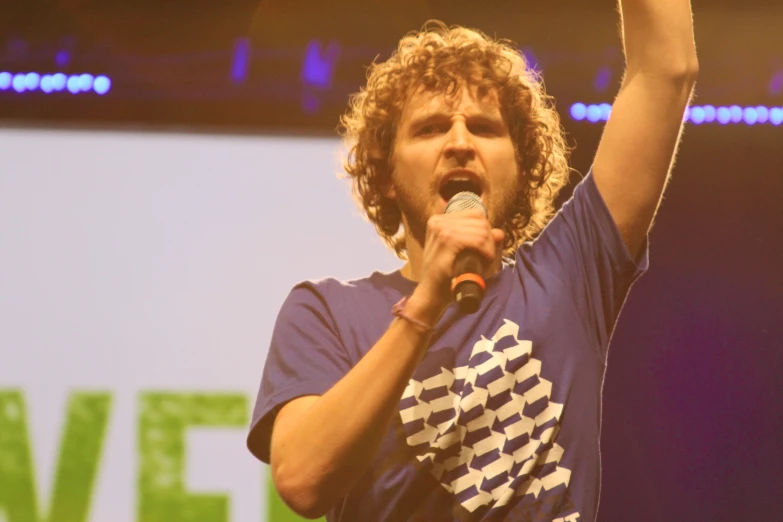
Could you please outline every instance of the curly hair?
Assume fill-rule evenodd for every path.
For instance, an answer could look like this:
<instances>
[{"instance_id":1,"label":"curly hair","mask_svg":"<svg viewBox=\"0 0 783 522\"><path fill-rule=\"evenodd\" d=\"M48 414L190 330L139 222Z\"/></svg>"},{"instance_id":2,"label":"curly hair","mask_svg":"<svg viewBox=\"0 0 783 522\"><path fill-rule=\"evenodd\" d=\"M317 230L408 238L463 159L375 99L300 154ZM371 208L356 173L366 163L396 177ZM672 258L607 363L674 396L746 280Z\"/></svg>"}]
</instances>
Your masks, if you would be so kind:
<instances>
[{"instance_id":1,"label":"curly hair","mask_svg":"<svg viewBox=\"0 0 783 522\"><path fill-rule=\"evenodd\" d=\"M554 200L569 178L568 156L570 152L552 98L545 93L542 79L526 62L524 56L507 40L494 40L479 31L457 26L447 27L441 21L427 22L421 31L410 33L401 39L397 49L387 61L379 63L373 62L368 69L366 86L351 96L347 112L340 119L341 133L348 145L348 155L342 166L352 181L352 192L358 204L384 241L402 260L407 258L405 239L401 226L401 211L396 201L387 197L384 188L390 186L394 163L394 143L401 112L406 99L418 87L452 94L465 84L478 87L480 95L494 91L514 146L518 170L521 178L520 190L510 216L506 221L503 254L509 258L524 241L532 239L543 229L554 213Z\"/></svg>"}]
</instances>

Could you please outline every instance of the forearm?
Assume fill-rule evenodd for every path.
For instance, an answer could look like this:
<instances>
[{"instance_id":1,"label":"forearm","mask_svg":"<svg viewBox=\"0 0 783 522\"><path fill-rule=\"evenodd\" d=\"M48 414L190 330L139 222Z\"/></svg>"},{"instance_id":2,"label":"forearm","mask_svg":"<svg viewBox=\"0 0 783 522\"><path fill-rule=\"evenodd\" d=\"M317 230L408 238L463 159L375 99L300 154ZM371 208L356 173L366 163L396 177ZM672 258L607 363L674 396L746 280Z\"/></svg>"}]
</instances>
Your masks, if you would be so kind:
<instances>
[{"instance_id":1,"label":"forearm","mask_svg":"<svg viewBox=\"0 0 783 522\"><path fill-rule=\"evenodd\" d=\"M621 0L620 5L626 61L625 75L597 150L593 166L596 184L617 226L630 253L635 257L645 243L669 176L681 134L684 113L691 97L698 69L693 31L692 15L689 0Z\"/></svg>"},{"instance_id":2,"label":"forearm","mask_svg":"<svg viewBox=\"0 0 783 522\"><path fill-rule=\"evenodd\" d=\"M321 515L342 498L367 468L375 455L393 417L398 411L399 401L412 374L426 351L429 336L406 320L397 320L359 362L336 384L322 396L318 398L287 426L275 427L272 443L272 470L276 485L284 499L300 514L316 517ZM438 317L428 315L414 293L405 310L414 316L433 325Z\"/></svg>"},{"instance_id":3,"label":"forearm","mask_svg":"<svg viewBox=\"0 0 783 522\"><path fill-rule=\"evenodd\" d=\"M698 67L693 27L693 20L690 0L620 0L619 7L621 16L623 41L628 75L639 72L658 75L686 75L695 73Z\"/></svg>"}]
</instances>

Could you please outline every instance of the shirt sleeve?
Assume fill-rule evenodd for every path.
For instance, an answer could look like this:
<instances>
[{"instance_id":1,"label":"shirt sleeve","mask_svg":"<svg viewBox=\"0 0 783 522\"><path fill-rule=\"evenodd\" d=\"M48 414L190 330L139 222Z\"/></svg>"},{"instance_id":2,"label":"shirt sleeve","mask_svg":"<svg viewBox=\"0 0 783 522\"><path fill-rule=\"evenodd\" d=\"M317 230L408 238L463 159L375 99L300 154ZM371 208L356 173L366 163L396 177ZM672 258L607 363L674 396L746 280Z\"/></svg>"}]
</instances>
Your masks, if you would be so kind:
<instances>
[{"instance_id":1,"label":"shirt sleeve","mask_svg":"<svg viewBox=\"0 0 783 522\"><path fill-rule=\"evenodd\" d=\"M635 260L628 250L597 186L591 169L575 189L572 197L567 201L534 242L523 246L516 254L516 264L523 266L527 265L533 271L545 271L560 282L564 287L567 296L578 310L588 334L592 336L601 356L605 356L615 324L632 284L647 270L649 263L649 247L647 237L638 256Z\"/></svg>"},{"instance_id":2,"label":"shirt sleeve","mask_svg":"<svg viewBox=\"0 0 783 522\"><path fill-rule=\"evenodd\" d=\"M269 463L269 456L272 427L276 413L285 403L297 397L308 395L321 395L327 391L349 371L350 365L334 320L320 286L312 283L301 283L292 289L282 306L275 323L247 440L248 449L261 461Z\"/></svg>"}]
</instances>

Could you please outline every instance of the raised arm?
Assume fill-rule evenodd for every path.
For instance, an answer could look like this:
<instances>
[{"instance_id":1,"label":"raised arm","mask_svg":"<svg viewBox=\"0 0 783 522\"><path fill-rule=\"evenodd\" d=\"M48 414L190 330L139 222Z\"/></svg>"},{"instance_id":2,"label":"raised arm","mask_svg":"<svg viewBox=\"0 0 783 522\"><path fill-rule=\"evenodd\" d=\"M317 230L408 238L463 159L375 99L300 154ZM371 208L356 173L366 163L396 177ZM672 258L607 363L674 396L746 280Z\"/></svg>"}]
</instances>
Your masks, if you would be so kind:
<instances>
[{"instance_id":1,"label":"raised arm","mask_svg":"<svg viewBox=\"0 0 783 522\"><path fill-rule=\"evenodd\" d=\"M620 0L620 8L626 64L625 75L597 151L593 167L594 179L629 250L634 257L638 254L653 221L672 167L682 128L684 112L689 102L698 71L690 0Z\"/></svg>"}]
</instances>

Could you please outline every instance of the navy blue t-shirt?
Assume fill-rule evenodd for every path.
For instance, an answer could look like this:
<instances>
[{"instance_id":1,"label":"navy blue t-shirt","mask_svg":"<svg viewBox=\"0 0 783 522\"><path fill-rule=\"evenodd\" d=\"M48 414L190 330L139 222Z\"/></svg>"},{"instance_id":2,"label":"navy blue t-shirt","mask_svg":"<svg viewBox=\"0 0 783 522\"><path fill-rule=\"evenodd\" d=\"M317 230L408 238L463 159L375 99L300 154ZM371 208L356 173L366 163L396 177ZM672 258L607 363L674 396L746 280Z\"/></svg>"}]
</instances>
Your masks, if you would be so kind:
<instances>
[{"instance_id":1,"label":"navy blue t-shirt","mask_svg":"<svg viewBox=\"0 0 783 522\"><path fill-rule=\"evenodd\" d=\"M601 397L609 341L630 286L648 267L647 243L637 261L631 258L592 177L589 173L535 241L522 244L511 262L489 280L482 306L474 315L462 315L452 306L444 315L431 339L431 346L409 382L387 434L365 475L327 515L328 521L480 521L583 522L595 520L600 492L600 451ZM268 463L272 420L277 407L301 395L321 395L343 377L389 328L391 307L403 296L410 295L416 286L396 271L347 282L330 279L298 284L289 294L277 317L247 445L256 457Z\"/></svg>"}]
</instances>

